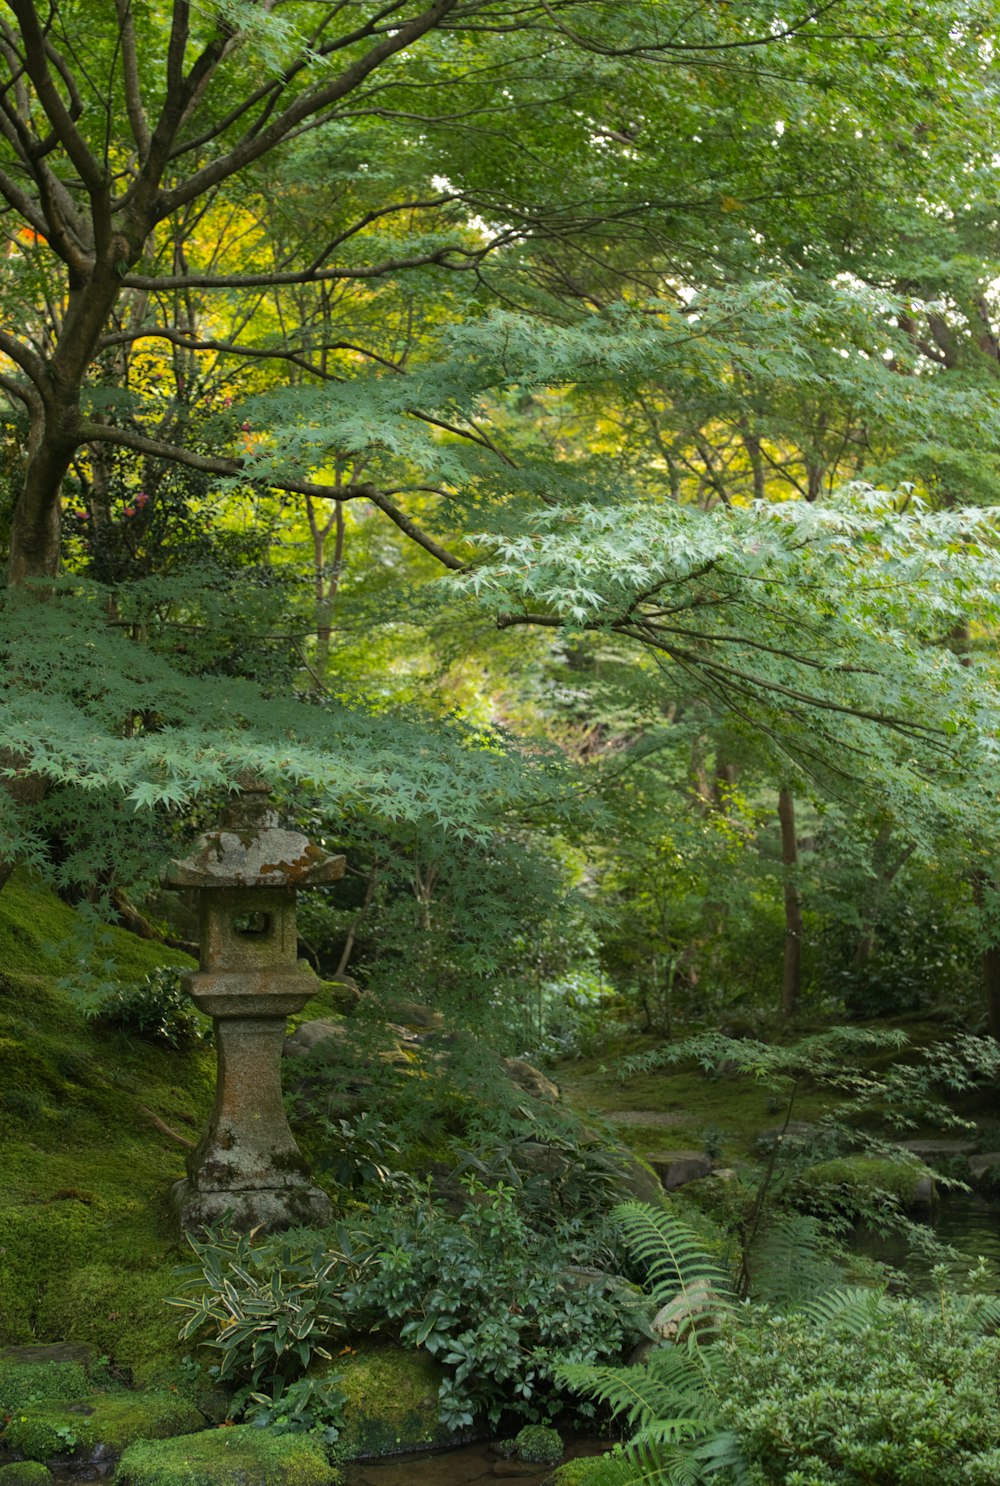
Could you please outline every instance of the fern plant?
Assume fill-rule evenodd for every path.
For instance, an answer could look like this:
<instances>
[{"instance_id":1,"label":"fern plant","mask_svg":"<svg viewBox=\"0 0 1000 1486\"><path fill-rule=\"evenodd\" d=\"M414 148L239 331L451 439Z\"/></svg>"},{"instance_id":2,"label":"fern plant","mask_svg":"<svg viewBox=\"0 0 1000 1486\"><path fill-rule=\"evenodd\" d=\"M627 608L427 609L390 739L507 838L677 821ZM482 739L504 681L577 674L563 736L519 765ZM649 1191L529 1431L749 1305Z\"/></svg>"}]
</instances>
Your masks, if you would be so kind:
<instances>
[{"instance_id":1,"label":"fern plant","mask_svg":"<svg viewBox=\"0 0 1000 1486\"><path fill-rule=\"evenodd\" d=\"M632 1260L643 1270L646 1288L661 1317L669 1312L674 1343L661 1342L644 1365L621 1367L566 1365L557 1370L560 1384L600 1402L631 1431L631 1439L603 1459L588 1479L588 1486L700 1486L725 1470L732 1483L746 1478L737 1438L723 1423L715 1384L711 1349L706 1345L735 1302L727 1275L709 1255L696 1234L672 1213L636 1201L614 1209L624 1244Z\"/></svg>"}]
</instances>

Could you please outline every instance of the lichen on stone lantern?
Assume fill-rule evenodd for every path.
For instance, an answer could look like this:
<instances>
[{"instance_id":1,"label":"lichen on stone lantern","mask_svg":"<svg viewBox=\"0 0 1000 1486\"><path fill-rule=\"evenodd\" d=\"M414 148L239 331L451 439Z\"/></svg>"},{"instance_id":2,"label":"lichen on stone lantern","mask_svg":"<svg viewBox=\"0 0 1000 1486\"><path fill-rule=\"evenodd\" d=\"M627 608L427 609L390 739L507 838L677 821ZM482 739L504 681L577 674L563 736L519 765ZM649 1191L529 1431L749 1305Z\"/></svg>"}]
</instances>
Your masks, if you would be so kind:
<instances>
[{"instance_id":1,"label":"lichen on stone lantern","mask_svg":"<svg viewBox=\"0 0 1000 1486\"><path fill-rule=\"evenodd\" d=\"M312 1182L288 1124L281 1096L281 1060L287 1017L301 1009L316 989L314 976L297 962L295 891L334 882L344 874L344 857L329 855L303 835L281 825L271 806L268 786L259 777L245 774L217 829L201 835L190 857L170 863L162 877L167 888L196 891L200 931L200 968L183 976L183 984L197 1007L213 1018L218 1062L216 1097L207 1128L188 1161L188 1179L177 1184L175 1198L183 1228L190 1230L227 1221L240 1230L260 1226L271 1230L324 1223L330 1215L330 1200Z\"/></svg>"}]
</instances>

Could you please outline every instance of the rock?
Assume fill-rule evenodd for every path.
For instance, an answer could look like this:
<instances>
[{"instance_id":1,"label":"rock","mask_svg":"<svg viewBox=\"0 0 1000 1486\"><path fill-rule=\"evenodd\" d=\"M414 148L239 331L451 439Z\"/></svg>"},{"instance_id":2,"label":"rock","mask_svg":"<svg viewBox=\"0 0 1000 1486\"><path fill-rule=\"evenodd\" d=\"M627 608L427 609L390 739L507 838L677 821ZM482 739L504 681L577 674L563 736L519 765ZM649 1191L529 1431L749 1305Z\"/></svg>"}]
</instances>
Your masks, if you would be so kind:
<instances>
[{"instance_id":1,"label":"rock","mask_svg":"<svg viewBox=\"0 0 1000 1486\"><path fill-rule=\"evenodd\" d=\"M666 1190L672 1190L687 1183L708 1176L712 1170L712 1160L704 1152L680 1150L656 1153L649 1156L649 1163Z\"/></svg>"},{"instance_id":2,"label":"rock","mask_svg":"<svg viewBox=\"0 0 1000 1486\"><path fill-rule=\"evenodd\" d=\"M974 1185L992 1190L1000 1183L1000 1152L986 1152L969 1157L969 1174Z\"/></svg>"},{"instance_id":3,"label":"rock","mask_svg":"<svg viewBox=\"0 0 1000 1486\"><path fill-rule=\"evenodd\" d=\"M664 1202L664 1190L659 1178L649 1163L627 1148L609 1149L590 1151L588 1164L597 1172L604 1172L617 1190L625 1196L656 1206L662 1206Z\"/></svg>"},{"instance_id":4,"label":"rock","mask_svg":"<svg viewBox=\"0 0 1000 1486\"><path fill-rule=\"evenodd\" d=\"M933 1206L936 1199L936 1191L932 1178L916 1160L904 1158L894 1159L881 1156L851 1155L820 1163L801 1173L798 1183L808 1192L810 1188L822 1190L839 1187L866 1193L877 1191L889 1192L905 1210L923 1211Z\"/></svg>"},{"instance_id":5,"label":"rock","mask_svg":"<svg viewBox=\"0 0 1000 1486\"><path fill-rule=\"evenodd\" d=\"M395 1345L366 1347L352 1356L312 1369L309 1376L329 1378L346 1397L344 1421L337 1444L338 1453L344 1460L372 1458L416 1451L442 1449L473 1437L470 1433L457 1438L439 1421L439 1390L445 1375L443 1369L424 1351L405 1351Z\"/></svg>"},{"instance_id":6,"label":"rock","mask_svg":"<svg viewBox=\"0 0 1000 1486\"><path fill-rule=\"evenodd\" d=\"M562 1439L558 1432L549 1426L537 1424L530 1424L523 1427L516 1436L514 1442L518 1456L525 1463L554 1465L562 1458L564 1451Z\"/></svg>"},{"instance_id":7,"label":"rock","mask_svg":"<svg viewBox=\"0 0 1000 1486\"><path fill-rule=\"evenodd\" d=\"M561 1464L551 1475L544 1478L540 1486L586 1486L602 1467L604 1455L577 1458Z\"/></svg>"},{"instance_id":8,"label":"rock","mask_svg":"<svg viewBox=\"0 0 1000 1486\"><path fill-rule=\"evenodd\" d=\"M305 1056L321 1045L328 1043L332 1044L330 1051L334 1051L335 1045L344 1038L348 1030L342 1021L325 1018L302 1022L290 1036L285 1038L283 1049L284 1054L290 1056Z\"/></svg>"},{"instance_id":9,"label":"rock","mask_svg":"<svg viewBox=\"0 0 1000 1486\"><path fill-rule=\"evenodd\" d=\"M0 1467L0 1486L51 1486L53 1476L46 1466L38 1462L30 1461L22 1461Z\"/></svg>"},{"instance_id":10,"label":"rock","mask_svg":"<svg viewBox=\"0 0 1000 1486\"><path fill-rule=\"evenodd\" d=\"M442 1030L444 1026L444 1018L442 1012L417 1002L392 998L381 1003L389 1021L409 1031L425 1032Z\"/></svg>"},{"instance_id":11,"label":"rock","mask_svg":"<svg viewBox=\"0 0 1000 1486\"><path fill-rule=\"evenodd\" d=\"M559 1088L542 1073L524 1060L513 1058L504 1058L502 1062L502 1067L512 1082L526 1093L538 1098L553 1102L560 1098Z\"/></svg>"},{"instance_id":12,"label":"rock","mask_svg":"<svg viewBox=\"0 0 1000 1486\"><path fill-rule=\"evenodd\" d=\"M651 1128L656 1127L670 1128L688 1123L689 1116L680 1111L631 1110L627 1109L607 1112L603 1117L612 1124L635 1125Z\"/></svg>"},{"instance_id":13,"label":"rock","mask_svg":"<svg viewBox=\"0 0 1000 1486\"><path fill-rule=\"evenodd\" d=\"M959 1160L964 1162L979 1150L979 1140L938 1138L926 1138L920 1137L897 1142L899 1148L912 1154L929 1164L939 1164Z\"/></svg>"},{"instance_id":14,"label":"rock","mask_svg":"<svg viewBox=\"0 0 1000 1486\"><path fill-rule=\"evenodd\" d=\"M66 1459L95 1462L115 1458L132 1443L141 1440L162 1439L201 1428L205 1420L192 1404L172 1393L122 1391L111 1393L94 1393L71 1402L42 1401L26 1404L12 1417L4 1432L4 1446L14 1453L34 1461Z\"/></svg>"},{"instance_id":15,"label":"rock","mask_svg":"<svg viewBox=\"0 0 1000 1486\"><path fill-rule=\"evenodd\" d=\"M801 1149L817 1144L823 1137L824 1133L818 1125L801 1121L789 1121L787 1127L777 1126L762 1132L756 1137L755 1145L762 1150L769 1150L780 1139L783 1144Z\"/></svg>"},{"instance_id":16,"label":"rock","mask_svg":"<svg viewBox=\"0 0 1000 1486\"><path fill-rule=\"evenodd\" d=\"M708 1280L695 1280L659 1309L651 1323L651 1331L664 1341L674 1341L688 1334L692 1330L703 1330L712 1325L721 1304L721 1299Z\"/></svg>"},{"instance_id":17,"label":"rock","mask_svg":"<svg viewBox=\"0 0 1000 1486\"><path fill-rule=\"evenodd\" d=\"M341 1476L326 1460L320 1447L305 1434L278 1434L249 1424L184 1435L165 1441L145 1441L132 1445L122 1456L115 1477L115 1486L337 1486Z\"/></svg>"},{"instance_id":18,"label":"rock","mask_svg":"<svg viewBox=\"0 0 1000 1486\"><path fill-rule=\"evenodd\" d=\"M27 1344L0 1348L0 1363L11 1362L23 1365L34 1364L53 1364L74 1363L84 1370L89 1370L93 1356L93 1349L89 1344L81 1343L58 1342L49 1344Z\"/></svg>"},{"instance_id":19,"label":"rock","mask_svg":"<svg viewBox=\"0 0 1000 1486\"><path fill-rule=\"evenodd\" d=\"M362 993L356 982L350 976L344 975L322 982L322 991L340 1015L349 1015L355 1011L362 997Z\"/></svg>"},{"instance_id":20,"label":"rock","mask_svg":"<svg viewBox=\"0 0 1000 1486\"><path fill-rule=\"evenodd\" d=\"M19 1413L31 1402L51 1401L68 1403L86 1394L91 1388L85 1368L90 1356L90 1348L60 1344L52 1347L28 1346L9 1348L0 1353L0 1416Z\"/></svg>"}]
</instances>

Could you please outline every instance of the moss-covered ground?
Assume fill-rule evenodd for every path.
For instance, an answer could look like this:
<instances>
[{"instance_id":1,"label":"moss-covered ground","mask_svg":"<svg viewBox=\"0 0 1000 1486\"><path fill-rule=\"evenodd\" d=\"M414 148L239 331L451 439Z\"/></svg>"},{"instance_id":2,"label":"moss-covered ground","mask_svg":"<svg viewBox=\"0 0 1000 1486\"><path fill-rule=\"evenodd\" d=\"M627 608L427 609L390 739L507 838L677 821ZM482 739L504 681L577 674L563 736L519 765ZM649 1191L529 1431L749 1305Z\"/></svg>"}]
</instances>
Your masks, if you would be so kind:
<instances>
[{"instance_id":1,"label":"moss-covered ground","mask_svg":"<svg viewBox=\"0 0 1000 1486\"><path fill-rule=\"evenodd\" d=\"M0 1344L81 1339L140 1377L154 1376L177 1356L176 1319L162 1302L172 1287L171 1268L183 1253L171 1227L166 1203L171 1184L183 1175L185 1147L161 1127L190 1140L208 1113L214 1079L214 1056L208 1043L177 1052L103 1027L83 1015L67 986L81 970L79 916L50 892L19 875L0 894L0 1147L3 1151L3 1180L0 1184ZM192 964L184 954L112 929L93 953L113 961L116 980L140 982L160 964Z\"/></svg>"}]
</instances>

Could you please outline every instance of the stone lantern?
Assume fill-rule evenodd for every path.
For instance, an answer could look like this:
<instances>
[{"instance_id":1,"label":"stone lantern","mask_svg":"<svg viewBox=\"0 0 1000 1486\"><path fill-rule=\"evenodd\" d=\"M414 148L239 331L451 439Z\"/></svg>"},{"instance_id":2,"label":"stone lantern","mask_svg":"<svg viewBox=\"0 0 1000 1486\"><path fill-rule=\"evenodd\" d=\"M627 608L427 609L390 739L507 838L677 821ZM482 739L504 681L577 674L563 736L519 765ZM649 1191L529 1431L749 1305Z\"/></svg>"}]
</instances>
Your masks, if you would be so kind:
<instances>
[{"instance_id":1,"label":"stone lantern","mask_svg":"<svg viewBox=\"0 0 1000 1486\"><path fill-rule=\"evenodd\" d=\"M344 875L344 857L331 857L299 833L282 827L270 806L268 786L256 776L243 776L240 792L226 808L220 829L201 835L190 858L170 863L163 876L165 887L196 890L200 925L200 969L183 976L183 984L198 1008L213 1018L218 1066L215 1101L207 1128L188 1161L188 1178L175 1187L175 1200L185 1230L219 1223L227 1216L236 1229L322 1224L330 1217L330 1199L314 1185L290 1129L283 1106L280 1075L286 1018L302 1008L315 990L315 978L297 963L295 890L329 883Z\"/></svg>"}]
</instances>

